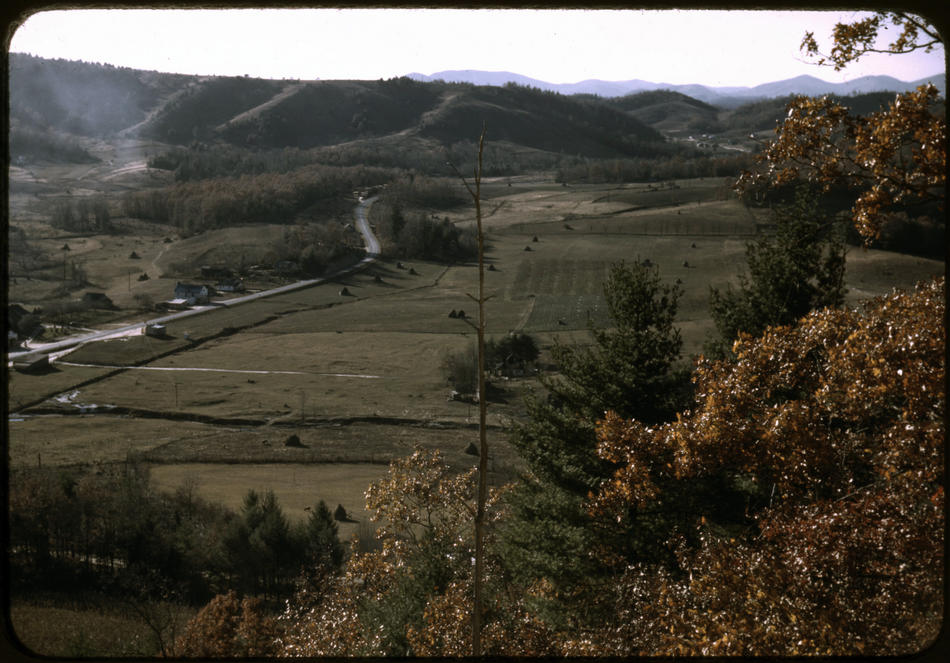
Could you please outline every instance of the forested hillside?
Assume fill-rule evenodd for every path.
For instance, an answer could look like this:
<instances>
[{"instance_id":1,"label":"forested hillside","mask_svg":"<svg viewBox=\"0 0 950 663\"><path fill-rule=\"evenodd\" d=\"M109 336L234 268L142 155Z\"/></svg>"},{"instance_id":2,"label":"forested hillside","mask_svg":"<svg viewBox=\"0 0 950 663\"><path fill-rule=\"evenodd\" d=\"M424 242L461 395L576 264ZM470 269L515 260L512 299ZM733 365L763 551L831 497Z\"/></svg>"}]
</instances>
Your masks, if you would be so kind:
<instances>
[{"instance_id":1,"label":"forested hillside","mask_svg":"<svg viewBox=\"0 0 950 663\"><path fill-rule=\"evenodd\" d=\"M660 134L643 123L596 100L574 98L523 87L478 87L466 84L422 83L406 78L372 81L282 81L235 77L203 77L159 74L97 64L45 60L16 54L11 59L11 117L21 126L82 136L126 135L185 146L195 141L223 143L242 148L267 149L290 147L303 149L392 136L420 136L448 146L484 122L491 124L493 139L540 150L593 157L618 156L654 156L664 140Z\"/></svg>"},{"instance_id":2,"label":"forested hillside","mask_svg":"<svg viewBox=\"0 0 950 663\"><path fill-rule=\"evenodd\" d=\"M56 130L82 135L97 136L113 134L141 121L170 94L185 87L195 77L141 71L127 68L63 60L47 60L26 55L12 54L9 60L10 117L33 128Z\"/></svg>"}]
</instances>

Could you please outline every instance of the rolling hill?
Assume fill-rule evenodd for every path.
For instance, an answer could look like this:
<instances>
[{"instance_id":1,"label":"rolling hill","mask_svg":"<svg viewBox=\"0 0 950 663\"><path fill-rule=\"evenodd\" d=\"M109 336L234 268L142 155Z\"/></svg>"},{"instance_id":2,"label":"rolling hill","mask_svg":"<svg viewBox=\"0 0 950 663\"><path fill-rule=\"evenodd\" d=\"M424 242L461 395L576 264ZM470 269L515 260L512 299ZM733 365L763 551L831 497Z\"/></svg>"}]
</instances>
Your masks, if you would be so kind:
<instances>
[{"instance_id":1,"label":"rolling hill","mask_svg":"<svg viewBox=\"0 0 950 663\"><path fill-rule=\"evenodd\" d=\"M476 136L483 124L490 127L491 141L517 149L588 158L652 157L671 154L667 137L734 132L736 136L773 127L782 114L787 96L793 93L852 95L865 88L905 88L911 85L886 77L868 77L837 86L808 76L747 88L709 88L702 86L663 86L639 80L621 82L587 81L570 86L554 85L506 72L463 71L371 81L309 81L167 74L98 64L46 59L10 53L10 87L11 153L18 159L85 160L75 138L137 137L174 145L211 144L257 149L350 147L371 150L385 143L390 153L399 144L449 147ZM879 92L849 97L862 112L875 109L886 96ZM931 80L943 86L943 76Z\"/></svg>"},{"instance_id":2,"label":"rolling hill","mask_svg":"<svg viewBox=\"0 0 950 663\"><path fill-rule=\"evenodd\" d=\"M650 156L663 146L664 136L631 115L596 100L556 94L519 86L492 87L453 83L424 83L405 78L375 81L282 81L251 78L167 75L95 64L46 60L13 54L10 81L12 118L21 126L82 136L101 137L116 134L145 138L171 144L224 143L239 147L304 149L397 136L425 138L445 146L476 134L484 122L491 126L493 140L527 148L592 157Z\"/></svg>"}]
</instances>

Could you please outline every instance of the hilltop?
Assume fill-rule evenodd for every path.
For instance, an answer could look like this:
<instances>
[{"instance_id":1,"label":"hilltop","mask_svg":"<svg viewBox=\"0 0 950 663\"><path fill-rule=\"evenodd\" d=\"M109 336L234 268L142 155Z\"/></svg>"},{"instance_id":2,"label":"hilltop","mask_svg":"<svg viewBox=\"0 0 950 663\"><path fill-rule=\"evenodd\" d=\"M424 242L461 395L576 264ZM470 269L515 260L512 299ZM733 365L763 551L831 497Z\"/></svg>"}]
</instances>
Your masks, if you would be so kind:
<instances>
[{"instance_id":1,"label":"hilltop","mask_svg":"<svg viewBox=\"0 0 950 663\"><path fill-rule=\"evenodd\" d=\"M664 139L659 132L623 111L598 102L518 86L492 87L453 83L422 83L406 78L375 81L284 81L239 77L207 77L162 74L103 65L43 59L12 54L10 74L11 118L22 131L39 131L89 137L119 135L181 145L199 141L224 143L239 147L266 148L294 147L303 149L384 138L426 139L437 144L454 143L461 135L475 133L484 121L492 126L493 139L532 149L596 157L652 155Z\"/></svg>"}]
</instances>

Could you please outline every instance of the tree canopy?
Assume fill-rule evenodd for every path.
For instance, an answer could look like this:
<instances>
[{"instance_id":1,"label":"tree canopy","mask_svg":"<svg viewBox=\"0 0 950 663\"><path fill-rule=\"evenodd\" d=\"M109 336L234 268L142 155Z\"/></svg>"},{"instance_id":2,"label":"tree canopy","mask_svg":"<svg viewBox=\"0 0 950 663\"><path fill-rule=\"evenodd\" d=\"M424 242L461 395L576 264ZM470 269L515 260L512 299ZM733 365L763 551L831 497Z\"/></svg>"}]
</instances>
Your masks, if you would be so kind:
<instances>
[{"instance_id":1,"label":"tree canopy","mask_svg":"<svg viewBox=\"0 0 950 663\"><path fill-rule=\"evenodd\" d=\"M867 243L879 236L882 224L889 214L909 206L935 201L944 204L946 173L946 123L944 115L938 108L938 93L933 85L925 85L914 91L898 94L888 108L865 116L852 115L845 104L829 97L796 97L788 104L786 119L776 129L776 139L769 144L759 158L764 167L755 172L745 171L736 186L741 190L784 184L804 178L828 191L832 186L845 185L856 193L852 214L854 224ZM879 12L870 18L836 26L833 35L834 45L829 55L821 55L813 33L806 33L801 49L820 64L833 64L837 70L870 52L905 53L920 49L929 50L943 42L940 33L923 19L903 12ZM903 29L900 36L885 49L874 47L880 29L890 23Z\"/></svg>"},{"instance_id":2,"label":"tree canopy","mask_svg":"<svg viewBox=\"0 0 950 663\"><path fill-rule=\"evenodd\" d=\"M696 367L696 403L671 423L656 428L611 414L598 427L598 455L622 466L590 501L592 511L618 514L665 499L666 485L725 475L744 488L751 526L744 530L725 530L703 509L691 514L700 545L691 547L676 533L667 541L677 555L678 569L631 564L617 590L617 630L603 630L599 654L788 655L892 655L916 652L930 644L941 629L943 608L945 381L944 284L942 279L868 302L863 311L816 310L794 326L769 328L759 339L744 335L736 344L736 362L703 361Z\"/></svg>"},{"instance_id":3,"label":"tree canopy","mask_svg":"<svg viewBox=\"0 0 950 663\"><path fill-rule=\"evenodd\" d=\"M822 210L817 195L805 187L800 187L792 203L775 208L771 216L773 228L746 247L748 275L740 275L738 288L710 289L710 311L720 337L706 346L712 355L724 355L740 332L758 336L769 326L791 324L813 309L843 304L846 291L844 284L845 260L844 229L839 221Z\"/></svg>"}]
</instances>

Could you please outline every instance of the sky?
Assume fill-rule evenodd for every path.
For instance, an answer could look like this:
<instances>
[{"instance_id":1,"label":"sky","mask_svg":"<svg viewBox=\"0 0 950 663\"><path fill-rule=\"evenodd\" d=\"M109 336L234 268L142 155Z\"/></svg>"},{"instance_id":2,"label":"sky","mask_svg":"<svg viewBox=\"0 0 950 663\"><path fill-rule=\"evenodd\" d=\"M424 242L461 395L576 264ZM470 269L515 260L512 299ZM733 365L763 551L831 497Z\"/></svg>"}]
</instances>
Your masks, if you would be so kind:
<instances>
[{"instance_id":1,"label":"sky","mask_svg":"<svg viewBox=\"0 0 950 663\"><path fill-rule=\"evenodd\" d=\"M9 37L8 51L45 57L103 63L146 70L203 75L240 75L276 79L376 79L460 69L512 72L551 83L572 83L587 79L614 81L639 79L657 83L750 86L807 74L833 82L844 82L865 75L888 75L907 82L945 72L944 51L900 56L869 56L841 72L807 63L798 48L806 31L813 31L820 44L827 45L833 24L865 17L860 12L663 10L367 9L83 10L73 9L34 13Z\"/></svg>"}]
</instances>

